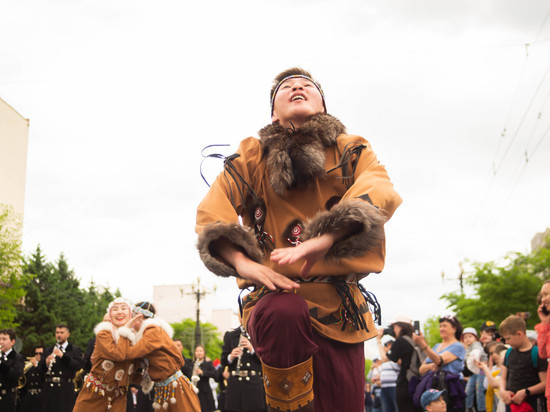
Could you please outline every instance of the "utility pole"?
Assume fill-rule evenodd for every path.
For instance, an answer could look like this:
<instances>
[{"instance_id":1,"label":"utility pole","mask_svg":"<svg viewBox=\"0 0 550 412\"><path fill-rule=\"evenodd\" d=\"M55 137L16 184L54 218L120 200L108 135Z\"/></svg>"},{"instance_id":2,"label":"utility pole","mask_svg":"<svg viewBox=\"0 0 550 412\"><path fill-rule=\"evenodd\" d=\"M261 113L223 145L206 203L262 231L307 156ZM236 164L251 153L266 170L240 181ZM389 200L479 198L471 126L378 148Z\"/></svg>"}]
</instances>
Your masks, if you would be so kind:
<instances>
[{"instance_id":1,"label":"utility pole","mask_svg":"<svg viewBox=\"0 0 550 412\"><path fill-rule=\"evenodd\" d=\"M463 262L461 261L460 260L459 265L460 272L457 279L447 278L445 272L441 270L441 278L443 282L449 280L453 281L458 279L461 295L465 294L464 293L464 275Z\"/></svg>"}]
</instances>

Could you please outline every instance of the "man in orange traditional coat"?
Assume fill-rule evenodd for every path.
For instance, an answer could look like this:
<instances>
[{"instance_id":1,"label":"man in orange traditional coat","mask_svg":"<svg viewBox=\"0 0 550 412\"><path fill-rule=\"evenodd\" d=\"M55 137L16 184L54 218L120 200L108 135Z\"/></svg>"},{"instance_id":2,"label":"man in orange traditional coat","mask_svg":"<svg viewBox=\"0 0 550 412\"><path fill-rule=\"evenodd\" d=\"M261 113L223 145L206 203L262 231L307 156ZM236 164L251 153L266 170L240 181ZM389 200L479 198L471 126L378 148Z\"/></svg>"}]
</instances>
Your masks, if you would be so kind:
<instances>
[{"instance_id":1,"label":"man in orange traditional coat","mask_svg":"<svg viewBox=\"0 0 550 412\"><path fill-rule=\"evenodd\" d=\"M209 270L220 276L235 276L241 288L253 286L254 290L244 298L243 323L262 362L266 401L270 410L298 411L363 411L364 359L363 342L375 336L376 331L369 307L378 311L376 299L358 283L363 277L382 270L385 258L384 224L402 202L368 142L359 136L347 134L342 122L327 113L322 88L306 70L293 68L276 75L271 92L272 123L260 130L260 139L251 137L242 141L236 154L226 158L224 171L216 180L198 208L196 229L199 234L198 247L201 258Z\"/></svg>"}]
</instances>

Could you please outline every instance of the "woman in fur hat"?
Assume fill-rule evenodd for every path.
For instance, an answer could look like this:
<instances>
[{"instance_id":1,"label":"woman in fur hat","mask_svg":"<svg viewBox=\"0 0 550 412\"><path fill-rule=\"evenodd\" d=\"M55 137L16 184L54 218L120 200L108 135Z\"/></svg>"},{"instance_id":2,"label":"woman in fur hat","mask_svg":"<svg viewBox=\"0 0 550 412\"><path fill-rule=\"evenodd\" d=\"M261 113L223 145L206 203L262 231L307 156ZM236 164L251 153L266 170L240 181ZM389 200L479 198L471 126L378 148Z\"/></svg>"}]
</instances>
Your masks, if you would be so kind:
<instances>
[{"instance_id":1,"label":"woman in fur hat","mask_svg":"<svg viewBox=\"0 0 550 412\"><path fill-rule=\"evenodd\" d=\"M359 136L348 134L340 121L327 113L322 87L303 69L293 68L279 74L275 79L271 92L272 123L260 130L260 139L251 137L242 141L237 153L225 159L225 170L215 181L198 208L196 229L199 234L198 246L201 258L209 270L220 276L235 276L241 288L251 286L255 288L244 300L243 322L262 361L267 403L270 410L363 411L364 355L362 342L377 335L368 305L377 308L376 299L357 283L368 274L382 271L385 257L384 225L402 201L368 142Z\"/></svg>"},{"instance_id":2,"label":"woman in fur hat","mask_svg":"<svg viewBox=\"0 0 550 412\"><path fill-rule=\"evenodd\" d=\"M131 359L144 358L147 365L141 385L145 393L149 393L153 386L155 395L153 409L162 409L166 411L189 411L200 412L200 406L198 398L189 380L181 371L184 361L181 353L172 340L173 331L170 325L160 318L154 317L156 310L150 302L141 302L135 305L134 311L135 319L133 324L135 333L130 333L126 330L120 335L136 342L127 350L127 357Z\"/></svg>"},{"instance_id":3,"label":"woman in fur hat","mask_svg":"<svg viewBox=\"0 0 550 412\"><path fill-rule=\"evenodd\" d=\"M119 332L124 329L129 332L128 324L131 320L132 306L129 302L122 298L116 298L109 306L103 322L98 324L94 330L96 336L95 347L91 358L92 366L90 373L85 377L84 385L78 396L73 412L105 411L114 412L126 412L126 394L135 370L134 361L128 359L126 351L129 347L129 340L120 338Z\"/></svg>"}]
</instances>

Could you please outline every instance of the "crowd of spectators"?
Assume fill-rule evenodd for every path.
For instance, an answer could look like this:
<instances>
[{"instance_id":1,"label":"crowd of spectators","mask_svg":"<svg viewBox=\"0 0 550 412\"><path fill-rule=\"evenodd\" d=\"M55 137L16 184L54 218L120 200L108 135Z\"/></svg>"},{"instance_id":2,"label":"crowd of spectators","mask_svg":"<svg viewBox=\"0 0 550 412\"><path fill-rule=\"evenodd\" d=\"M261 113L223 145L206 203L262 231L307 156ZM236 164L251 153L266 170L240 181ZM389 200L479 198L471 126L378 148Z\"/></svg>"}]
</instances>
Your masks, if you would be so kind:
<instances>
[{"instance_id":1,"label":"crowd of spectators","mask_svg":"<svg viewBox=\"0 0 550 412\"><path fill-rule=\"evenodd\" d=\"M422 333L413 330L412 321L406 317L398 317L391 322L388 329L380 329L377 338L379 356L374 359L365 384L365 412L449 411L472 412L538 412L549 411L550 383L547 390L546 377L550 352L550 280L543 284L539 297L538 315L540 319L534 330L527 330L524 312L509 316L498 325L489 320L480 325L464 325L454 316L444 316L439 319L439 342L430 347Z\"/></svg>"}]
</instances>

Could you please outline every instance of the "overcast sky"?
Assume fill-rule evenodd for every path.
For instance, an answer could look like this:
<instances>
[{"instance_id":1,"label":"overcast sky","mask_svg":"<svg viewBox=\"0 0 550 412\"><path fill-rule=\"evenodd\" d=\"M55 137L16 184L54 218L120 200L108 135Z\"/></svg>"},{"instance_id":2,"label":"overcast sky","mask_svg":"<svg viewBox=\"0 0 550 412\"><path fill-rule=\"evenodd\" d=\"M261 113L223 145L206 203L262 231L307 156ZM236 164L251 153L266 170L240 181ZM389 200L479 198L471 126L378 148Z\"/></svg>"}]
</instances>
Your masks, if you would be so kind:
<instances>
[{"instance_id":1,"label":"overcast sky","mask_svg":"<svg viewBox=\"0 0 550 412\"><path fill-rule=\"evenodd\" d=\"M344 122L349 132L368 138L404 200L387 227L387 266L383 273L371 275L364 283L381 301L384 323L403 313L421 320L447 312L439 296L458 287L459 262L465 259L485 261L499 259L510 251L529 252L531 238L549 226L550 150L548 101L550 89L550 4L545 0L301 1L243 1L5 0L0 3L0 96L30 122L23 248L30 255L39 243L49 260L56 260L62 251L84 286L91 282L118 289L132 300L152 299L152 285L190 283L200 276L203 283L217 286L215 307L236 309L237 289L233 280L217 278L204 269L195 248L195 209L208 188L199 175L202 148L209 144L231 144L223 153L232 154L241 139L254 134L270 121L268 93L273 76L295 64L310 70L325 90L328 111ZM219 161L209 160L203 170L210 181L222 169Z\"/></svg>"}]
</instances>

